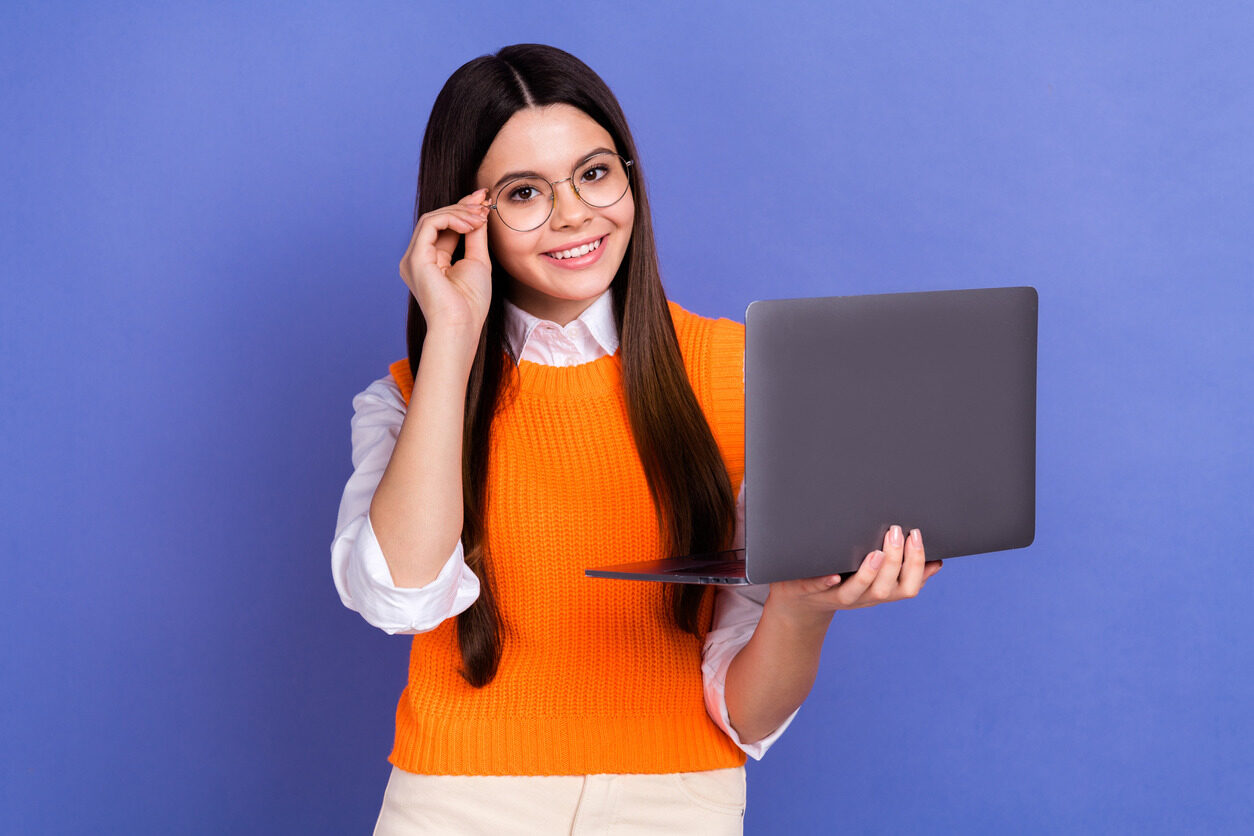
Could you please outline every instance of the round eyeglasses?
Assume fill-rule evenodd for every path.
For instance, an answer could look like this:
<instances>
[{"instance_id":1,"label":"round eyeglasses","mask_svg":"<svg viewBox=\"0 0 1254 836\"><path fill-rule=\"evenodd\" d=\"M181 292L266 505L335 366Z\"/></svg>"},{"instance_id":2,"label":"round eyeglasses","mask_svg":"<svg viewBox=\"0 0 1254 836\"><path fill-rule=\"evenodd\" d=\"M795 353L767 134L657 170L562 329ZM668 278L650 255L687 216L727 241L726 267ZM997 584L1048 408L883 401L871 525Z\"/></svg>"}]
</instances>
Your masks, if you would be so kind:
<instances>
[{"instance_id":1,"label":"round eyeglasses","mask_svg":"<svg viewBox=\"0 0 1254 836\"><path fill-rule=\"evenodd\" d=\"M576 196L585 204L594 208L606 208L618 202L626 193L629 187L628 170L633 161L624 159L616 154L606 152L593 155L577 165L569 178L553 182L537 176L525 176L508 181L496 193L495 200L488 208L495 209L501 221L512 230L523 232L534 230L545 223L553 212L556 186L569 181Z\"/></svg>"}]
</instances>

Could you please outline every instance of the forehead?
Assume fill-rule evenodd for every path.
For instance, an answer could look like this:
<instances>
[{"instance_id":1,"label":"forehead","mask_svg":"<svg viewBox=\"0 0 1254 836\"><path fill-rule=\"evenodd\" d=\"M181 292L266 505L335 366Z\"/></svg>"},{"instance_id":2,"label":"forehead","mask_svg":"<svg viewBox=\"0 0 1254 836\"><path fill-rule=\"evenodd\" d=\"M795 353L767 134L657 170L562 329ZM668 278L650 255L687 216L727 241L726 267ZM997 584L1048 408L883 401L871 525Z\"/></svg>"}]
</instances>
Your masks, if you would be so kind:
<instances>
[{"instance_id":1,"label":"forehead","mask_svg":"<svg viewBox=\"0 0 1254 836\"><path fill-rule=\"evenodd\" d=\"M582 111L565 103L528 108L516 112L499 131L483 160L478 172L480 182L490 183L507 172L518 170L532 170L557 178L567 176L571 167L595 148L605 148L617 151L610 134L594 120Z\"/></svg>"}]
</instances>

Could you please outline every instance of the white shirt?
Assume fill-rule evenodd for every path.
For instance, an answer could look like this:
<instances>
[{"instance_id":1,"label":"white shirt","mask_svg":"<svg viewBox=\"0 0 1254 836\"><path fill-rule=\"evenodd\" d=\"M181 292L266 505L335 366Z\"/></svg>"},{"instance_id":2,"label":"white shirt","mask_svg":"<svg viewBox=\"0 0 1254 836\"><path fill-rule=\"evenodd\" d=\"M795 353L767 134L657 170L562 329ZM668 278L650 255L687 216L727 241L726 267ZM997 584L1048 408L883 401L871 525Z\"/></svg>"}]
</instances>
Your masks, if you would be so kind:
<instances>
[{"instance_id":1,"label":"white shirt","mask_svg":"<svg viewBox=\"0 0 1254 836\"><path fill-rule=\"evenodd\" d=\"M406 403L391 375L375 381L353 399L354 415L351 422L353 472L344 490L331 550L333 579L343 605L361 614L367 622L390 634L413 634L428 631L468 608L479 595L479 580L465 562L460 540L435 580L421 588L396 587L368 517L371 500L387 466L406 413ZM702 660L705 706L713 721L748 755L758 760L791 723L796 711L767 738L744 745L730 723L725 700L725 678L732 660L755 632L769 588L766 584L717 589L713 625L704 642ZM566 327L534 317L506 300L506 335L515 358L555 366L580 365L617 352L619 342L609 289ZM745 491L743 480L737 501L734 548L742 548Z\"/></svg>"}]
</instances>

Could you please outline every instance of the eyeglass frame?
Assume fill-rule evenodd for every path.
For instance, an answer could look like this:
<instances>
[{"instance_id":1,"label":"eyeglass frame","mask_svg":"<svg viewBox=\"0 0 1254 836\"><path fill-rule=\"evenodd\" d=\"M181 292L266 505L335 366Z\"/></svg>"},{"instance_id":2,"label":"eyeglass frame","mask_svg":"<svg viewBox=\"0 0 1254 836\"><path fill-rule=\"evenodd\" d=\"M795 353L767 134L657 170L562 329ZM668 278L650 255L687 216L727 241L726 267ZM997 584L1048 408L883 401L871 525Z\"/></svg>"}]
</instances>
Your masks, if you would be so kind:
<instances>
[{"instance_id":1,"label":"eyeglass frame","mask_svg":"<svg viewBox=\"0 0 1254 836\"><path fill-rule=\"evenodd\" d=\"M631 170L634 160L629 160L616 153L604 151L591 155L573 166L571 175L558 181L549 181L539 175L515 178L503 184L496 194L496 200L486 207L490 210L495 210L502 223L511 230L521 232L530 232L541 227L551 218L556 202L557 187L561 184L569 181L577 199L589 208L602 209L615 205L631 190ZM499 195L515 182L528 179L537 179L547 183L552 187L549 197L550 207L544 219L535 226L524 230L516 229L505 222L498 208ZM580 193L578 187L574 182L574 178L579 168L599 156L605 155L617 157L623 164L627 180L627 188L616 200L603 206L597 206L587 202Z\"/></svg>"}]
</instances>

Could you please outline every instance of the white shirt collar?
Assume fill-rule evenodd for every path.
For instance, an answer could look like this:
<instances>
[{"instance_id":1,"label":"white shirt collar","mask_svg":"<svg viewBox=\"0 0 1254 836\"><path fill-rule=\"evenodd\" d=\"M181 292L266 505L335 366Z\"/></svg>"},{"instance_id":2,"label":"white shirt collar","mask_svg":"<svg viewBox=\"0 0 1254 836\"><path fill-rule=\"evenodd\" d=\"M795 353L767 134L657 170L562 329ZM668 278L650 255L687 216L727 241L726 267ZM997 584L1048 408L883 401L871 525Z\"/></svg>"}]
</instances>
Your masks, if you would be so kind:
<instances>
[{"instance_id":1,"label":"white shirt collar","mask_svg":"<svg viewBox=\"0 0 1254 836\"><path fill-rule=\"evenodd\" d=\"M505 311L505 334L514 357L531 362L559 366L579 365L616 352L619 345L619 336L613 315L611 290L607 288L579 317L563 327L552 321L540 319L522 310L507 299L504 303Z\"/></svg>"}]
</instances>

